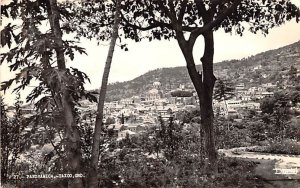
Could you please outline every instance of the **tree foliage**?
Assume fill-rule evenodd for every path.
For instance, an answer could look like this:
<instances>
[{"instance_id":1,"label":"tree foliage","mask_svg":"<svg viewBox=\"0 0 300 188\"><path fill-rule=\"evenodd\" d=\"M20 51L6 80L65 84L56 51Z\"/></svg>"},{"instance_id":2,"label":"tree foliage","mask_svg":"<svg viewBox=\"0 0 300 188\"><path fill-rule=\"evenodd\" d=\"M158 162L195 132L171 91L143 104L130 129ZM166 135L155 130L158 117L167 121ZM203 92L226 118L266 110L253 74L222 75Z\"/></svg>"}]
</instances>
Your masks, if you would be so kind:
<instances>
[{"instance_id":1,"label":"tree foliage","mask_svg":"<svg viewBox=\"0 0 300 188\"><path fill-rule=\"evenodd\" d=\"M20 95L18 95L15 102L14 107L14 113L13 117L8 117L8 113L7 106L4 104L2 96L0 100L1 104L1 178L2 178L1 182L5 183L9 181L13 174L18 174L21 169L19 159L21 152L23 152L28 144L28 135L22 133L26 126L26 122L21 109L22 102L20 100Z\"/></svg>"},{"instance_id":2,"label":"tree foliage","mask_svg":"<svg viewBox=\"0 0 300 188\"><path fill-rule=\"evenodd\" d=\"M24 1L14 0L5 5L1 5L1 12L2 16L8 19L12 19L13 23L8 23L1 32L1 47L8 46L8 51L1 54L1 63L7 63L11 72L16 72L16 76L10 80L2 82L1 86L1 90L5 92L15 82L16 86L13 90L14 93L34 85L33 89L26 99L26 102L33 102L38 115L30 119L39 125L43 125L48 128L47 133L53 134L50 132L63 133L62 145L66 148L65 152L68 159L67 164L58 169L66 167L68 171L76 172L75 166L80 164L81 155L80 148L80 141L76 119L78 119L78 115L76 107L80 99L85 98L96 102L96 98L84 88L85 82L90 80L86 74L77 69L66 66L66 59L73 60L76 51L80 54L86 54L85 49L77 45L78 41L64 39L63 35L75 31L66 24L74 17L75 13L71 11L69 4L58 4L56 0L38 0L34 1L26 0ZM70 185L78 183L77 178L73 181L69 181Z\"/></svg>"},{"instance_id":3,"label":"tree foliage","mask_svg":"<svg viewBox=\"0 0 300 188\"><path fill-rule=\"evenodd\" d=\"M63 74L57 70L57 63L54 58L54 53L57 48L56 39L52 31L44 21L49 21L47 17L49 9L49 1L43 1L39 0L35 1L13 1L6 5L1 5L1 12L3 16L9 19L22 20L22 24L12 25L19 23L17 22L8 23L1 32L1 43L2 47L9 46L9 51L1 54L1 63L5 61L9 64L10 71L18 71L15 78L2 82L1 90L6 91L14 81L18 84L14 91L18 91L30 85L34 79L38 80L38 84L27 98L27 102L37 99L42 93L46 96L57 95L58 89L60 83L66 85L71 92L71 96L76 101L83 96L95 101L94 97L84 90L84 86L83 85L88 78L86 74L74 68L67 69L66 74ZM74 58L74 51L77 51L82 54L86 54L85 50L77 45L77 41L65 40L63 43L63 51L72 61ZM74 15L65 4L59 8L60 12L60 17L63 22L68 22ZM66 26L62 26L61 29L65 33L71 29ZM45 33L40 30L42 29L46 29Z\"/></svg>"},{"instance_id":4,"label":"tree foliage","mask_svg":"<svg viewBox=\"0 0 300 188\"><path fill-rule=\"evenodd\" d=\"M138 42L143 39L154 40L170 39L176 37L180 32L193 33L190 39L201 34L210 29L217 30L221 28L226 32L231 33L233 32L240 35L245 31L245 24L248 24L249 30L254 33L260 31L265 34L268 34L269 29L282 24L294 18L299 22L299 9L294 4L287 0L281 1L274 1L266 0L258 1L236 0L222 1L218 0L212 1L202 1L196 0L192 1L182 0L169 1L145 0L141 1L127 0L122 2L122 19L121 28L123 31L122 37L132 39ZM78 19L75 23L75 27L79 26L80 35L90 38L95 37L100 40L106 40L107 31L111 30L108 25L112 25L113 21L113 17L112 13L114 9L114 3L105 1L89 1L83 3L81 7L74 6L73 8L79 11ZM204 18L209 11L213 20L207 24Z\"/></svg>"},{"instance_id":5,"label":"tree foliage","mask_svg":"<svg viewBox=\"0 0 300 188\"><path fill-rule=\"evenodd\" d=\"M218 101L225 100L227 100L233 97L234 95L234 90L235 90L232 84L229 82L225 80L224 81L222 80L217 80L215 87L214 94L214 99Z\"/></svg>"}]
</instances>

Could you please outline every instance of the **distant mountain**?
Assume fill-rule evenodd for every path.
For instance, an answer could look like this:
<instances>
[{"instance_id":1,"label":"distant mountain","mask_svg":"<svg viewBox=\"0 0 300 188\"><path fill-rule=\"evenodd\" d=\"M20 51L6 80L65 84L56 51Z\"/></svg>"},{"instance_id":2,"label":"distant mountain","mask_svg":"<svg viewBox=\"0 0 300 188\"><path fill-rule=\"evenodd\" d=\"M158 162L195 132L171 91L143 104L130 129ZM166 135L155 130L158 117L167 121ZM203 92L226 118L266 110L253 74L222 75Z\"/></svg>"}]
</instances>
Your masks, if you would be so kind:
<instances>
[{"instance_id":1,"label":"distant mountain","mask_svg":"<svg viewBox=\"0 0 300 188\"><path fill-rule=\"evenodd\" d=\"M247 85L256 85L269 82L274 83L283 83L287 84L287 75L292 66L300 71L300 41L297 42L277 49L264 52L239 60L232 60L219 62L214 64L215 74L217 78L226 79L235 84L243 82ZM166 91L172 90L179 87L180 84L184 84L188 88L194 88L190 80L186 67L182 66L183 67L166 68L162 68L150 71L130 81L123 82L119 82L108 85L107 96L107 101L118 100L137 95L141 95L149 90L154 82L157 81L161 82L162 88ZM199 65L197 67L201 72L201 66Z\"/></svg>"}]
</instances>

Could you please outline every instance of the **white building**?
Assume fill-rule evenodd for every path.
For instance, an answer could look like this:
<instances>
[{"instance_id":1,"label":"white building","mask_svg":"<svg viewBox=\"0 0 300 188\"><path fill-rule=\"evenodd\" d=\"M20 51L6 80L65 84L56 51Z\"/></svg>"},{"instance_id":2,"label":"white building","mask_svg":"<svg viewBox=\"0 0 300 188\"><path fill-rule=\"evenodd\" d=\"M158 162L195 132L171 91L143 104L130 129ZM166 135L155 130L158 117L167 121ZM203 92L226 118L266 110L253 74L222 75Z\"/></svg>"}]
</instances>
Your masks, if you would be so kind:
<instances>
[{"instance_id":1,"label":"white building","mask_svg":"<svg viewBox=\"0 0 300 188\"><path fill-rule=\"evenodd\" d=\"M240 100L227 100L225 101L228 109L238 109L242 107L242 101Z\"/></svg>"},{"instance_id":2,"label":"white building","mask_svg":"<svg viewBox=\"0 0 300 188\"><path fill-rule=\"evenodd\" d=\"M235 89L238 90L244 90L245 88L245 84L243 83L236 85Z\"/></svg>"},{"instance_id":3,"label":"white building","mask_svg":"<svg viewBox=\"0 0 300 188\"><path fill-rule=\"evenodd\" d=\"M248 102L250 103L246 103L245 106L247 109L260 110L260 103L252 102Z\"/></svg>"},{"instance_id":4,"label":"white building","mask_svg":"<svg viewBox=\"0 0 300 188\"><path fill-rule=\"evenodd\" d=\"M262 87L267 88L275 88L277 86L275 84L269 83L265 83L267 84L262 84Z\"/></svg>"},{"instance_id":5,"label":"white building","mask_svg":"<svg viewBox=\"0 0 300 188\"><path fill-rule=\"evenodd\" d=\"M118 138L121 139L127 138L125 137L128 135L130 137L136 134L135 132L128 130L122 130L124 131L120 131L118 134Z\"/></svg>"},{"instance_id":6,"label":"white building","mask_svg":"<svg viewBox=\"0 0 300 188\"><path fill-rule=\"evenodd\" d=\"M264 97L273 97L274 96L274 92L263 92L260 94Z\"/></svg>"},{"instance_id":7,"label":"white building","mask_svg":"<svg viewBox=\"0 0 300 188\"><path fill-rule=\"evenodd\" d=\"M249 95L243 95L242 97L241 95L241 100L244 101L251 101L251 96Z\"/></svg>"},{"instance_id":8,"label":"white building","mask_svg":"<svg viewBox=\"0 0 300 188\"><path fill-rule=\"evenodd\" d=\"M254 67L253 70L258 70L262 69L262 65L258 65Z\"/></svg>"}]
</instances>

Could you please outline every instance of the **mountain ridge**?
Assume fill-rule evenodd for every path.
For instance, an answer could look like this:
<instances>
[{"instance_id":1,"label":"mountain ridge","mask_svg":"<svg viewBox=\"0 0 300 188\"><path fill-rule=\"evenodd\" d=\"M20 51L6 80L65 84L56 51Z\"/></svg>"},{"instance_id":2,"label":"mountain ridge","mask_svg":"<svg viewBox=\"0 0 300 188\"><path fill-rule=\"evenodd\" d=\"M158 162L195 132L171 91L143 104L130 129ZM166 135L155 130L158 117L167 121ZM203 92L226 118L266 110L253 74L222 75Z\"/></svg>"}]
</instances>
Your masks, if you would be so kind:
<instances>
[{"instance_id":1,"label":"mountain ridge","mask_svg":"<svg viewBox=\"0 0 300 188\"><path fill-rule=\"evenodd\" d=\"M267 81L279 81L282 79L277 72L282 73L283 78L285 73L291 66L295 66L299 71L300 67L300 40L288 45L249 56L247 58L227 60L215 63L214 64L214 72L217 78L232 80L233 83L244 82L250 81L255 84L261 84ZM185 66L177 66L179 67L161 68L155 69L128 81L112 83L108 85L106 101L118 100L136 95L141 95L151 89L153 82L157 81L161 82L163 89L167 91L177 88L182 84L188 88L193 90L193 86L190 80L187 70ZM197 69L201 71L201 65L197 65Z\"/></svg>"}]
</instances>

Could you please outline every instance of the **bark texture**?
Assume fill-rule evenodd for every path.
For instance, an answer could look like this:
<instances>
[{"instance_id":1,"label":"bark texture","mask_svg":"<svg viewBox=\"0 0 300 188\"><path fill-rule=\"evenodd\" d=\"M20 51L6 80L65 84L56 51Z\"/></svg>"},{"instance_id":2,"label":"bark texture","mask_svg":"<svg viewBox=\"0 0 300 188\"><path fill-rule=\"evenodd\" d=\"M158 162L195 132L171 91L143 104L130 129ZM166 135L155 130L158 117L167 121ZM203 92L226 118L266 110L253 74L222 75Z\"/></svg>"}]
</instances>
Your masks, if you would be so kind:
<instances>
[{"instance_id":1,"label":"bark texture","mask_svg":"<svg viewBox=\"0 0 300 188\"><path fill-rule=\"evenodd\" d=\"M204 131L205 143L205 151L208 157L210 164L214 164L217 159L217 154L215 146L214 131L213 119L214 117L212 104L213 96L213 90L216 79L213 73L213 66L214 46L213 31L208 31L203 34L205 47L203 56L201 59L203 69L203 73L199 73L196 68L195 62L193 56L193 48L196 38L196 36L194 41L186 41L183 35L179 33L177 35L177 40L186 61L188 72L196 91L199 98L200 110L201 121L201 125Z\"/></svg>"}]
</instances>

